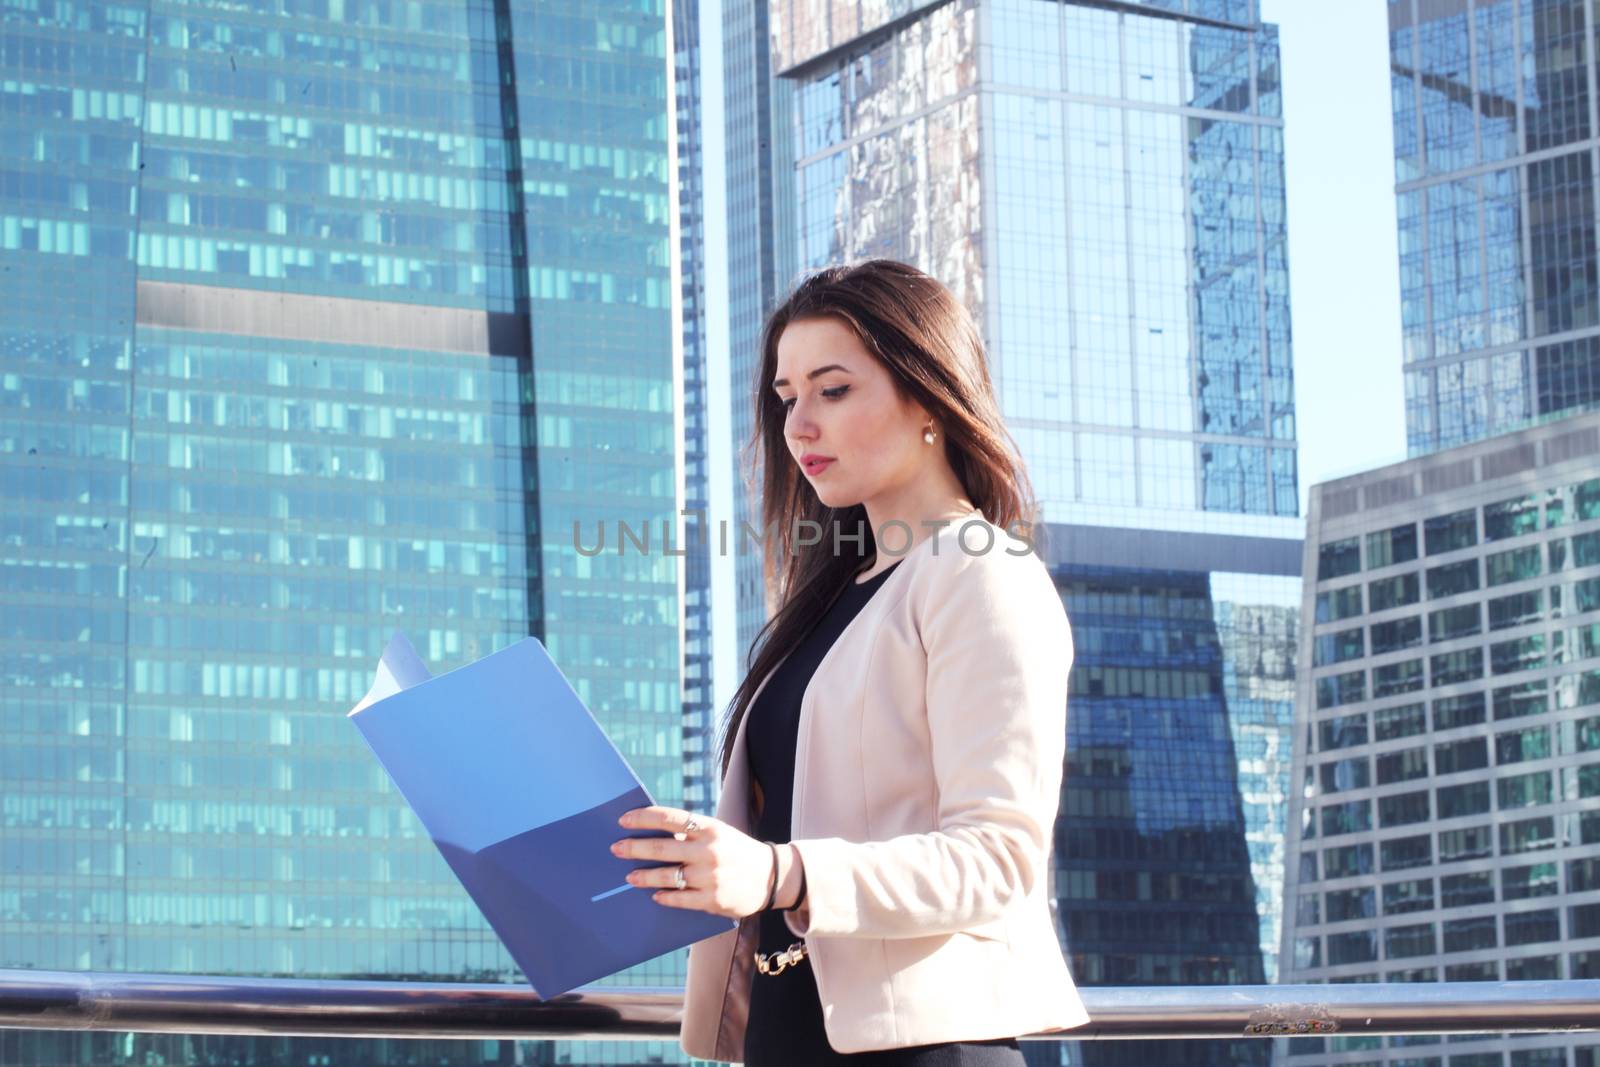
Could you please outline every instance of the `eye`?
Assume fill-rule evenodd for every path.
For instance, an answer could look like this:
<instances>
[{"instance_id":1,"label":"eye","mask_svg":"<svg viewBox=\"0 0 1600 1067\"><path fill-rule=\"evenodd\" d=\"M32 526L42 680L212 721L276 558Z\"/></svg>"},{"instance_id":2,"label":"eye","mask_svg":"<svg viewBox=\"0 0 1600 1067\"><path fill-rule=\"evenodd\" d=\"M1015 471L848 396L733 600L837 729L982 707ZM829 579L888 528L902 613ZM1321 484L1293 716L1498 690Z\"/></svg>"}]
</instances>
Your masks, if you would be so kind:
<instances>
[{"instance_id":1,"label":"eye","mask_svg":"<svg viewBox=\"0 0 1600 1067\"><path fill-rule=\"evenodd\" d=\"M850 385L841 385L820 391L823 396L831 400L836 400L843 396L849 389ZM780 401L782 409L785 413L790 411L795 398L784 398Z\"/></svg>"}]
</instances>

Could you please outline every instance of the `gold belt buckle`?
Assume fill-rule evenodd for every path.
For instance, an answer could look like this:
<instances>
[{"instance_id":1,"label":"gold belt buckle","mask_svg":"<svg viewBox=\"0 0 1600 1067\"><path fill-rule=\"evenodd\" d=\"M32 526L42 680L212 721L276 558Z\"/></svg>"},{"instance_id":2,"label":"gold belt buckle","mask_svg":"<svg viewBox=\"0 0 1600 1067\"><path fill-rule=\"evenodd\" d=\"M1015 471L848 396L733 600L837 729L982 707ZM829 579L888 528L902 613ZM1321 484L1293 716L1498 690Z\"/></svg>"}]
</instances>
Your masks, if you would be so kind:
<instances>
[{"instance_id":1,"label":"gold belt buckle","mask_svg":"<svg viewBox=\"0 0 1600 1067\"><path fill-rule=\"evenodd\" d=\"M754 957L758 973L765 975L778 975L791 966L797 966L808 954L804 942L794 942L788 949L778 952L767 954L755 952Z\"/></svg>"}]
</instances>

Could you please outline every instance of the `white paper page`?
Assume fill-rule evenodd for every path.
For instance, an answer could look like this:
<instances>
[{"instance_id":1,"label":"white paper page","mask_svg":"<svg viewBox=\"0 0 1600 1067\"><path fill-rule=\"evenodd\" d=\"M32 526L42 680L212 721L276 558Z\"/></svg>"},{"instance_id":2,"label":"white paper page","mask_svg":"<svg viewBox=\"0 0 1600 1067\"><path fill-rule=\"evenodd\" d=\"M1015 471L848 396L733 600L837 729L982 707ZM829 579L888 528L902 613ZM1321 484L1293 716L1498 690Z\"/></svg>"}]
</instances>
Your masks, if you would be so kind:
<instances>
[{"instance_id":1,"label":"white paper page","mask_svg":"<svg viewBox=\"0 0 1600 1067\"><path fill-rule=\"evenodd\" d=\"M431 676L417 652L403 633L396 632L386 647L381 659L373 684L364 697L347 715L354 715L373 703L428 680Z\"/></svg>"}]
</instances>

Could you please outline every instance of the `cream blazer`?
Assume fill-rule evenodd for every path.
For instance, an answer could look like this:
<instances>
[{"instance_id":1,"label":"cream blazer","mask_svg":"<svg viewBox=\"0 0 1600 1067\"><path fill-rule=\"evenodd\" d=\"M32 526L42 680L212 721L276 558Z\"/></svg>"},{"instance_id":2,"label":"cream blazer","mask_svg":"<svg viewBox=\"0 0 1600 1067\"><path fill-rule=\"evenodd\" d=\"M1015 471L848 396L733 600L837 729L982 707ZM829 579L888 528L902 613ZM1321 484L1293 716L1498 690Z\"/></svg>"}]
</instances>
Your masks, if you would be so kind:
<instances>
[{"instance_id":1,"label":"cream blazer","mask_svg":"<svg viewBox=\"0 0 1600 1067\"><path fill-rule=\"evenodd\" d=\"M975 509L915 544L825 655L802 695L793 790L792 839L804 862L808 907L785 916L790 929L807 944L831 1047L844 1054L949 1041L976 1041L1077 1027L1089 1019L1062 955L1048 902L1052 889L1050 854L1063 769L1067 683L1074 645L1061 599L1039 556ZM690 948L681 1045L694 1058L741 1061L751 982L759 922L752 917ZM715 815L746 833L754 823L742 722Z\"/></svg>"}]
</instances>

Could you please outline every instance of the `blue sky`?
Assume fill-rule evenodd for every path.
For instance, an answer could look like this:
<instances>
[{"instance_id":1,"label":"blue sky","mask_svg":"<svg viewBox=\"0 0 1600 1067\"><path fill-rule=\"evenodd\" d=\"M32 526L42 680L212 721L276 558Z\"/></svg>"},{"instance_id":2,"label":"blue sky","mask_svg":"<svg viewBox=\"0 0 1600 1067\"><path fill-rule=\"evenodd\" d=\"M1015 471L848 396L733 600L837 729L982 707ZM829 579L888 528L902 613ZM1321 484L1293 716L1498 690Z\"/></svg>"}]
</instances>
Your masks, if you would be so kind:
<instances>
[{"instance_id":1,"label":"blue sky","mask_svg":"<svg viewBox=\"0 0 1600 1067\"><path fill-rule=\"evenodd\" d=\"M1296 367L1302 510L1309 485L1405 458L1404 417L1386 11L1384 0L1262 0L1262 18L1281 27L1293 350Z\"/></svg>"}]
</instances>

